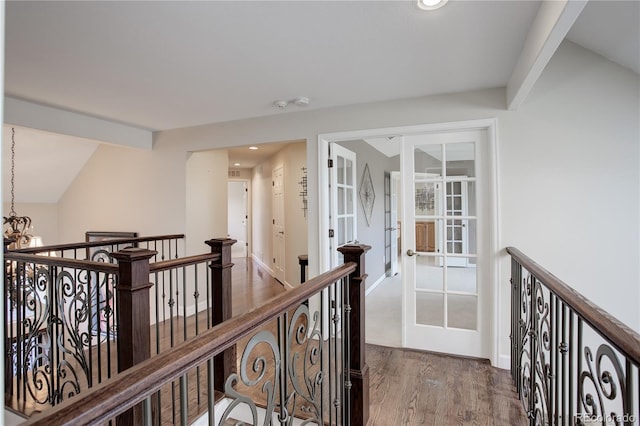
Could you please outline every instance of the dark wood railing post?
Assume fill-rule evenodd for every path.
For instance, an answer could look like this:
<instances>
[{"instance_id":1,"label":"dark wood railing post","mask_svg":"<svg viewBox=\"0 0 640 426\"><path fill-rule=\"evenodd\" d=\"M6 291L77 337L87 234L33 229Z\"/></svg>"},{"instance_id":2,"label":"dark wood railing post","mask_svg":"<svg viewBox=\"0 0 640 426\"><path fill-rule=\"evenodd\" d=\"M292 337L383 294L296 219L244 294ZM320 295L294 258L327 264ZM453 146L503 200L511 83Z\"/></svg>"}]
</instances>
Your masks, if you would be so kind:
<instances>
[{"instance_id":1,"label":"dark wood railing post","mask_svg":"<svg viewBox=\"0 0 640 426\"><path fill-rule=\"evenodd\" d=\"M344 255L344 263L353 262L357 263L357 268L349 277L349 304L351 309L350 316L350 345L351 351L350 362L351 398L350 425L366 425L369 417L369 369L365 359L365 282L367 275L365 271L365 255L372 247L365 245L346 245L337 249Z\"/></svg>"},{"instance_id":2,"label":"dark wood railing post","mask_svg":"<svg viewBox=\"0 0 640 426\"><path fill-rule=\"evenodd\" d=\"M211 293L213 300L211 304L212 310L212 326L218 325L232 317L232 273L231 250L232 246L237 240L226 238L219 238L205 241L205 243L210 246L212 254L220 254L219 259L215 261L210 265L212 278L211 283ZM225 382L228 376L236 371L236 347L235 345L214 357L214 389L220 392L224 392L224 388Z\"/></svg>"},{"instance_id":3,"label":"dark wood railing post","mask_svg":"<svg viewBox=\"0 0 640 426\"><path fill-rule=\"evenodd\" d=\"M308 265L308 256L309 255L305 254L303 255L299 255L298 257L300 268L300 284L304 283L307 279L307 275L306 273Z\"/></svg>"},{"instance_id":4,"label":"dark wood railing post","mask_svg":"<svg viewBox=\"0 0 640 426\"><path fill-rule=\"evenodd\" d=\"M150 327L151 318L149 293L152 286L149 279L149 260L158 252L140 248L126 248L110 255L118 261L119 271L117 286L117 348L118 372L121 372L150 358L151 354ZM117 425L143 425L143 411L142 404L138 404L131 409L117 417Z\"/></svg>"}]
</instances>

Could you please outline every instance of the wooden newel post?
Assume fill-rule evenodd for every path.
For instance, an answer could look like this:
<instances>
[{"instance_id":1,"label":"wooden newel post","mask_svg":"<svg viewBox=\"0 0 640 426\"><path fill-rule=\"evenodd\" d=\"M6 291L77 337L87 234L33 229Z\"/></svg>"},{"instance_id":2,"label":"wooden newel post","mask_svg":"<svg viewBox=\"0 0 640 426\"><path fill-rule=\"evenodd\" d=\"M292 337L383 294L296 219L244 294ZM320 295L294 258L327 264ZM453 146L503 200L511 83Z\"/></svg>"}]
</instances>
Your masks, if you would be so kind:
<instances>
[{"instance_id":1,"label":"wooden newel post","mask_svg":"<svg viewBox=\"0 0 640 426\"><path fill-rule=\"evenodd\" d=\"M372 247L365 245L346 245L337 249L344 255L344 263L355 262L357 266L355 271L349 276L349 304L351 308L350 317L350 343L351 347L350 362L351 398L350 425L366 425L369 417L369 369L365 359L365 282L367 275L365 271L365 255Z\"/></svg>"},{"instance_id":2,"label":"wooden newel post","mask_svg":"<svg viewBox=\"0 0 640 426\"><path fill-rule=\"evenodd\" d=\"M150 328L150 288L153 284L149 281L149 260L158 252L140 248L126 248L110 255L118 261L119 275L117 286L117 349L118 373L123 371L151 357ZM142 404L138 404L131 409L117 417L117 425L143 425L143 413Z\"/></svg>"},{"instance_id":3,"label":"wooden newel post","mask_svg":"<svg viewBox=\"0 0 640 426\"><path fill-rule=\"evenodd\" d=\"M213 300L211 304L212 310L212 327L232 318L232 273L231 250L232 246L237 240L225 238L206 240L206 244L210 246L212 254L220 254L219 259L215 261L210 265L211 271L211 293ZM225 382L228 376L236 371L236 348L235 345L214 357L214 389L220 392L224 392L224 388Z\"/></svg>"}]
</instances>

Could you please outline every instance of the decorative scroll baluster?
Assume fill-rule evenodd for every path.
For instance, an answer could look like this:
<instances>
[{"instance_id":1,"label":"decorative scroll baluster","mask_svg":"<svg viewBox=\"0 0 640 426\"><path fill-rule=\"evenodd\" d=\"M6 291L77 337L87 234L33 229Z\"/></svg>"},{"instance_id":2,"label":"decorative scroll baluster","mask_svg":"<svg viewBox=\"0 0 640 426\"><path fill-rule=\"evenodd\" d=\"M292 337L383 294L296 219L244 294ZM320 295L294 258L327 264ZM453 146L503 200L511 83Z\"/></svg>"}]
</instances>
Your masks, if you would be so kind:
<instances>
[{"instance_id":1,"label":"decorative scroll baluster","mask_svg":"<svg viewBox=\"0 0 640 426\"><path fill-rule=\"evenodd\" d=\"M509 248L512 259L512 316L511 320L512 358L512 377L528 414L530 425L574 425L593 424L640 425L640 401L633 394L640 368L640 336L594 305L515 249ZM523 278L523 265L527 272Z\"/></svg>"}]
</instances>

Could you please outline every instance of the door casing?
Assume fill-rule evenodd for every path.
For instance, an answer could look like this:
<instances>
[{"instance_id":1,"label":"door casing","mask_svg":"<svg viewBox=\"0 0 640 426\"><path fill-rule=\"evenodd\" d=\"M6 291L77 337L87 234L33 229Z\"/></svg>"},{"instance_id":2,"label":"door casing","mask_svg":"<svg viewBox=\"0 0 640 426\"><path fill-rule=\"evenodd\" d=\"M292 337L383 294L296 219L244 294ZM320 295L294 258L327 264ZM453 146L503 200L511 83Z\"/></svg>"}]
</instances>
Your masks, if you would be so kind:
<instances>
[{"instance_id":1,"label":"door casing","mask_svg":"<svg viewBox=\"0 0 640 426\"><path fill-rule=\"evenodd\" d=\"M497 137L497 120L494 118L484 119L394 127L318 134L318 205L319 209L318 224L319 232L322 237L318 239L318 273L327 272L331 267L328 233L330 228L329 223L329 170L326 166L329 159L329 143L377 137L391 137L399 135L405 135L451 131L480 130L486 130L488 147L487 169L490 223L490 228L487 232L490 250L488 257L489 271L489 286L487 293L490 305L491 321L487 338L491 340L488 344L492 350L488 357L493 365L499 365L499 345L501 340L506 337L500 334L501 316L499 306L501 298L501 291L499 281L501 274L498 254L499 240L499 221Z\"/></svg>"}]
</instances>

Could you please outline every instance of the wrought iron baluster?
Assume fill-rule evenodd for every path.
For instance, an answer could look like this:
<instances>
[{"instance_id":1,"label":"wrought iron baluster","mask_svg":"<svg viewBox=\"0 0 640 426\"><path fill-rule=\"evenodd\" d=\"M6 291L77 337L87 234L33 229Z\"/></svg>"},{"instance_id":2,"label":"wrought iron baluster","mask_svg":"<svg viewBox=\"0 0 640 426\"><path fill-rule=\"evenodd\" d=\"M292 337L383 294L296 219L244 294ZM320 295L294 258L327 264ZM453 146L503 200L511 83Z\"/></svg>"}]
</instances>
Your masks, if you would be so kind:
<instances>
[{"instance_id":1,"label":"wrought iron baluster","mask_svg":"<svg viewBox=\"0 0 640 426\"><path fill-rule=\"evenodd\" d=\"M188 423L188 391L187 374L185 374L179 378L179 394L180 416L180 422L181 426L186 426Z\"/></svg>"},{"instance_id":2,"label":"wrought iron baluster","mask_svg":"<svg viewBox=\"0 0 640 426\"><path fill-rule=\"evenodd\" d=\"M572 424L574 422L573 417L576 412L574 411L573 406L574 399L573 398L575 384L574 379L574 375L577 376L574 372L576 367L576 356L579 356L579 343L577 344L578 350L575 349L577 340L574 325L574 313L569 309L569 379L568 377L569 393L568 397L569 405L569 409L567 414L570 416L569 422Z\"/></svg>"},{"instance_id":3,"label":"wrought iron baluster","mask_svg":"<svg viewBox=\"0 0 640 426\"><path fill-rule=\"evenodd\" d=\"M213 356L207 360L207 378L208 418L208 422L209 426L215 426L215 397L214 382L215 384L214 375L214 365Z\"/></svg>"},{"instance_id":4,"label":"wrought iron baluster","mask_svg":"<svg viewBox=\"0 0 640 426\"><path fill-rule=\"evenodd\" d=\"M194 296L195 312L194 316L195 324L195 335L197 336L199 333L199 312L198 305L199 307L198 274L198 267L197 263L194 267ZM196 368L196 383L197 401L197 405L201 405L200 378L200 364Z\"/></svg>"},{"instance_id":5,"label":"wrought iron baluster","mask_svg":"<svg viewBox=\"0 0 640 426\"><path fill-rule=\"evenodd\" d=\"M351 316L350 293L350 286L347 278L343 278L341 282L343 289L343 300L344 310L343 314L344 322L343 326L344 358L344 386L345 392L343 409L345 421L347 425L351 418L351 373L350 369L351 361L351 325L350 320Z\"/></svg>"}]
</instances>

